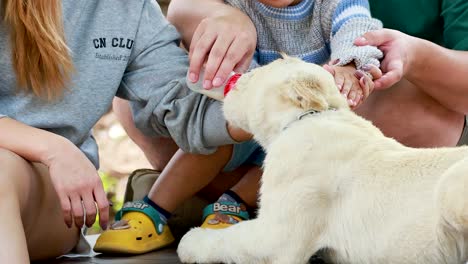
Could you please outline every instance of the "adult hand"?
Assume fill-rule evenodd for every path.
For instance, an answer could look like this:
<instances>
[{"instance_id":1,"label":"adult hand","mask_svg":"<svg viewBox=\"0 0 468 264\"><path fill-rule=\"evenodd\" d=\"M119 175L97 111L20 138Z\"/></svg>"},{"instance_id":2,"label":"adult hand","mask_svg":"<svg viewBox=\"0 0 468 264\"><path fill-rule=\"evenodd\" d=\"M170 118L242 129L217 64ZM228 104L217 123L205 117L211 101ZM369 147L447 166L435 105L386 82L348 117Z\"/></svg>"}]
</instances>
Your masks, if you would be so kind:
<instances>
[{"instance_id":1,"label":"adult hand","mask_svg":"<svg viewBox=\"0 0 468 264\"><path fill-rule=\"evenodd\" d=\"M381 63L381 68L384 73L382 77L377 79L374 81L375 89L385 89L392 86L403 78L406 74L412 62L412 44L414 38L410 36L395 30L385 29L380 29L382 30L371 31L356 39L354 43L355 45L360 46L370 45L375 46L384 52L384 57Z\"/></svg>"},{"instance_id":2,"label":"adult hand","mask_svg":"<svg viewBox=\"0 0 468 264\"><path fill-rule=\"evenodd\" d=\"M244 14L236 10L235 11L216 16L208 17L202 20L195 31L192 39L189 51L190 62L189 75L189 80L195 83L198 81L201 69L206 61L203 85L204 89L209 89L215 86L220 86L226 79L231 71L243 72L249 68L255 49L257 36L255 27L249 18Z\"/></svg>"},{"instance_id":3,"label":"adult hand","mask_svg":"<svg viewBox=\"0 0 468 264\"><path fill-rule=\"evenodd\" d=\"M71 227L73 223L80 229L84 223L84 215L86 212L86 226L90 227L95 221L97 212L96 207L96 203L99 210L100 225L103 229L107 228L109 216L109 204L100 178L94 166L84 154L73 144L65 139L59 142L51 149L46 161L44 162L48 167L52 182L60 200L65 222L68 227Z\"/></svg>"}]
</instances>

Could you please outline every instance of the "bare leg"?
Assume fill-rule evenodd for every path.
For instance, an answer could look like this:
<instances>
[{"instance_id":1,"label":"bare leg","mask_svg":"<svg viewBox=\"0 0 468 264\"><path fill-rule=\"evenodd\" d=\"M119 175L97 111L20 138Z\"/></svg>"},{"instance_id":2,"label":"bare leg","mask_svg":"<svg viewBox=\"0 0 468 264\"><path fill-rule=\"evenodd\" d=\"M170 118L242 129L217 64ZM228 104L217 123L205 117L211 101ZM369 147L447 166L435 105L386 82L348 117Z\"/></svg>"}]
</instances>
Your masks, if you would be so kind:
<instances>
[{"instance_id":1,"label":"bare leg","mask_svg":"<svg viewBox=\"0 0 468 264\"><path fill-rule=\"evenodd\" d=\"M241 197L247 205L253 208L257 206L258 197L258 193L260 186L260 180L262 175L262 171L260 167L254 166L248 170L248 171L235 186L232 187L231 190Z\"/></svg>"},{"instance_id":2,"label":"bare leg","mask_svg":"<svg viewBox=\"0 0 468 264\"><path fill-rule=\"evenodd\" d=\"M215 153L208 155L203 155L189 154L179 150L170 161L153 186L148 196L152 200L167 211L172 212L184 201L198 192L216 177L229 160L232 154L232 145L220 147Z\"/></svg>"},{"instance_id":3,"label":"bare leg","mask_svg":"<svg viewBox=\"0 0 468 264\"><path fill-rule=\"evenodd\" d=\"M277 264L288 263L306 263L315 252L321 248L318 239L326 226L328 214L323 195L316 195L315 191L321 188L312 188L305 198L304 193L298 193L299 187L303 185L305 181L300 181L302 177L293 182L279 181L286 172L279 169L264 172L272 175L265 175L261 190L262 196L260 202L260 207L257 219L241 222L224 229L211 229L195 228L188 232L179 243L178 250L179 257L183 262L196 263L273 263ZM304 198L309 200L304 204Z\"/></svg>"},{"instance_id":4,"label":"bare leg","mask_svg":"<svg viewBox=\"0 0 468 264\"><path fill-rule=\"evenodd\" d=\"M207 159L203 166L201 162L203 157L199 155L193 157L193 162L198 162L196 168L201 171L196 173L204 172L204 174L211 182L207 185L206 181L197 183L197 188L207 186L201 191L201 195L210 200L215 200L224 192L230 188L235 192L251 207L256 207L258 187L261 176L261 171L259 167L244 166L233 172L227 173L219 173L224 166L229 160L232 151L227 152L222 150L215 155L222 155L217 158ZM176 151L177 146L172 139L166 138L152 138L144 136L135 126L128 101L122 99L116 98L113 103L113 109L120 122L129 136L142 150L152 166L157 170L162 171ZM166 202L166 194L156 195L153 196L156 190L167 193L186 185L182 184L175 187L169 187L159 188L154 186L149 196L153 201L157 201L158 205L164 208L173 208L175 204L179 204L179 200L172 202ZM176 167L177 173L181 175L187 174L187 169L173 161L171 166ZM207 171L211 171L216 168L219 174L215 177L211 176L208 177ZM167 178L167 175L173 173L165 171L159 178ZM177 163L181 163L181 161L189 158L181 158L179 157ZM178 184L182 181L182 177L180 180L175 180L173 184ZM165 181L158 181L157 185L164 184ZM186 183L186 177L183 177L183 183ZM191 177L195 182L198 177Z\"/></svg>"},{"instance_id":5,"label":"bare leg","mask_svg":"<svg viewBox=\"0 0 468 264\"><path fill-rule=\"evenodd\" d=\"M253 166L248 165L244 165L232 172L222 172L211 182L204 188L199 192L199 195L209 201L214 201L218 199L225 191L230 189L240 181L243 177Z\"/></svg>"},{"instance_id":6,"label":"bare leg","mask_svg":"<svg viewBox=\"0 0 468 264\"><path fill-rule=\"evenodd\" d=\"M177 150L178 148L174 141L170 138L152 138L146 136L135 127L129 103L125 100L117 98L113 100L113 110L129 137L139 146L154 169L162 171L171 158Z\"/></svg>"},{"instance_id":7,"label":"bare leg","mask_svg":"<svg viewBox=\"0 0 468 264\"><path fill-rule=\"evenodd\" d=\"M319 249L318 244L314 243L318 235L303 229L307 226L307 219L301 219L295 220L293 225L287 225L288 221L283 221L276 210L272 214L264 215L260 214L257 219L242 222L223 229L215 229L195 228L191 230L183 237L178 246L178 254L180 259L185 263L261 263L279 264L288 263L306 264L310 257ZM288 215L288 212L281 213Z\"/></svg>"},{"instance_id":8,"label":"bare leg","mask_svg":"<svg viewBox=\"0 0 468 264\"><path fill-rule=\"evenodd\" d=\"M0 263L29 263L29 257L31 260L55 257L68 252L77 244L79 233L77 228L67 228L64 222L61 209L57 195L53 187L46 167L38 164L32 164L10 151L0 149L0 191L2 199L0 199L0 209L3 213L0 228Z\"/></svg>"}]
</instances>

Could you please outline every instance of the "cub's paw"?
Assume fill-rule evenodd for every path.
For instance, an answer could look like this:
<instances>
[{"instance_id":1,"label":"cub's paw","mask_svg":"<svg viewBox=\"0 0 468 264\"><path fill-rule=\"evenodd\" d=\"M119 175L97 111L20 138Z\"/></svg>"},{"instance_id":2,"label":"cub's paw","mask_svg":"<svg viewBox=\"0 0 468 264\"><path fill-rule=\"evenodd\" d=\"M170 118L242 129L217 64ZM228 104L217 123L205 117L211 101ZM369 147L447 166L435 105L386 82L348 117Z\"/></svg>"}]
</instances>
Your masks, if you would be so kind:
<instances>
[{"instance_id":1,"label":"cub's paw","mask_svg":"<svg viewBox=\"0 0 468 264\"><path fill-rule=\"evenodd\" d=\"M210 230L199 228L194 228L185 234L180 241L178 247L177 252L180 259L183 263L210 263L210 259L212 259L213 247L213 240L211 240L209 234L208 234Z\"/></svg>"}]
</instances>

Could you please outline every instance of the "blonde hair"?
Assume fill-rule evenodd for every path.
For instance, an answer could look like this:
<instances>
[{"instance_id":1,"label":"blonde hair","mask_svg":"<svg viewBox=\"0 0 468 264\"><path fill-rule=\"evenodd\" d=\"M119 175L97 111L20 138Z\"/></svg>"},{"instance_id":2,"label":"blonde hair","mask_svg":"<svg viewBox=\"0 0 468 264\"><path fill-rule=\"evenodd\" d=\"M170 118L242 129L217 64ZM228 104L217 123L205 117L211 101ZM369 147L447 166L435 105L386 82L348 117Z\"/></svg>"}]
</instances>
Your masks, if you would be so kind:
<instances>
[{"instance_id":1,"label":"blonde hair","mask_svg":"<svg viewBox=\"0 0 468 264\"><path fill-rule=\"evenodd\" d=\"M52 98L62 94L65 86L69 80L73 69L73 65L69 50L65 40L62 17L62 11L61 0L5 0L4 4L4 19L10 30L13 66L15 71L18 84L20 88L26 91L31 91L36 95L42 97Z\"/></svg>"}]
</instances>

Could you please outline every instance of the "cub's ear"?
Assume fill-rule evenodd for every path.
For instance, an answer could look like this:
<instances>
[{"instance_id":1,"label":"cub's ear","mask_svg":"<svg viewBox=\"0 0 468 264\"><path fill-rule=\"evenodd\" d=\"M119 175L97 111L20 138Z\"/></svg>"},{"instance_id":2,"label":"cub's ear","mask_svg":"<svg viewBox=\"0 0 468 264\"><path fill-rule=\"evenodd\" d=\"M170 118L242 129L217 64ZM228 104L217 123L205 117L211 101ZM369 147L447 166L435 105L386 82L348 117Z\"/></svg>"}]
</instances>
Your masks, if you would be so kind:
<instances>
[{"instance_id":1,"label":"cub's ear","mask_svg":"<svg viewBox=\"0 0 468 264\"><path fill-rule=\"evenodd\" d=\"M286 59L290 58L286 53L281 51L280 54L281 58Z\"/></svg>"},{"instance_id":2,"label":"cub's ear","mask_svg":"<svg viewBox=\"0 0 468 264\"><path fill-rule=\"evenodd\" d=\"M311 109L320 111L328 109L329 105L324 95L325 90L321 85L318 79L314 76L309 75L307 76L302 76L288 81L282 85L281 90L281 94L283 98L289 101L294 105L302 109L307 110Z\"/></svg>"}]
</instances>

